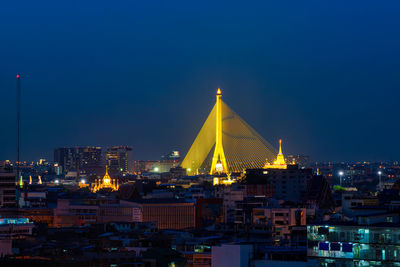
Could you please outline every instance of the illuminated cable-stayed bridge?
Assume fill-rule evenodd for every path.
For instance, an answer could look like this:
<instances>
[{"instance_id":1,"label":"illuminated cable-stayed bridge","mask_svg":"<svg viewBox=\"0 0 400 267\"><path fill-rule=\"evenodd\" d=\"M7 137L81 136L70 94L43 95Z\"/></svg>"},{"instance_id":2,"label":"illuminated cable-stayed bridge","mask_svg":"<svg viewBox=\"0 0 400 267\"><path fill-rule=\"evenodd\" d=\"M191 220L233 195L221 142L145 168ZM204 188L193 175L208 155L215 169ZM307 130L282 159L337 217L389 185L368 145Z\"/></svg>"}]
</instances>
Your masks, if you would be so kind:
<instances>
[{"instance_id":1,"label":"illuminated cable-stayed bridge","mask_svg":"<svg viewBox=\"0 0 400 267\"><path fill-rule=\"evenodd\" d=\"M278 151L252 128L225 103L222 100L222 94L219 88L216 97L216 103L210 113L193 143L181 164L182 167L187 169L189 175L204 173L214 174L219 173L223 173L227 174L235 172L241 172L248 168L262 168L269 162L273 162Z\"/></svg>"}]
</instances>

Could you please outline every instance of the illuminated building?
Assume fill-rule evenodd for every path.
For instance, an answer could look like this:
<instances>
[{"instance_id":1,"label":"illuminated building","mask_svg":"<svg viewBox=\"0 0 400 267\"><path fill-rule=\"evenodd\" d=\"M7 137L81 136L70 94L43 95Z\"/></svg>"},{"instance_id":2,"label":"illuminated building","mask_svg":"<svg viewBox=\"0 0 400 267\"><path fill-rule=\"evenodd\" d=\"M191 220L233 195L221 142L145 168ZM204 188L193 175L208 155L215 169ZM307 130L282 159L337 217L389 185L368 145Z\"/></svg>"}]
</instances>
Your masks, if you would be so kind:
<instances>
[{"instance_id":1,"label":"illuminated building","mask_svg":"<svg viewBox=\"0 0 400 267\"><path fill-rule=\"evenodd\" d=\"M207 118L181 164L182 167L186 169L189 175L202 174L214 174L218 173L225 174L242 172L246 169L253 168L261 168L265 165L265 160L273 160L276 150L230 108L227 104L222 101L222 94L219 88L216 97L216 103Z\"/></svg>"},{"instance_id":2,"label":"illuminated building","mask_svg":"<svg viewBox=\"0 0 400 267\"><path fill-rule=\"evenodd\" d=\"M379 224L373 225L341 224L307 225L308 247L308 258L317 260L319 266L342 266L346 267L361 266L400 266L400 229L398 224L387 222L394 217L385 217L386 221Z\"/></svg>"},{"instance_id":3,"label":"illuminated building","mask_svg":"<svg viewBox=\"0 0 400 267\"><path fill-rule=\"evenodd\" d=\"M107 189L113 191L117 191L119 188L118 181L114 180L116 179L111 179L111 178L108 173L108 169L106 167L106 172L103 178L101 179L96 179L94 183L92 185L91 190L92 192L96 192L103 189Z\"/></svg>"},{"instance_id":4,"label":"illuminated building","mask_svg":"<svg viewBox=\"0 0 400 267\"><path fill-rule=\"evenodd\" d=\"M58 148L54 150L54 161L57 165L57 167L61 166L60 171L61 169L65 174L72 171L76 171L78 176L80 172L81 173L91 173L96 174L101 172L103 164L102 163L102 147L94 147L88 146L86 147L76 147L62 148Z\"/></svg>"},{"instance_id":5,"label":"illuminated building","mask_svg":"<svg viewBox=\"0 0 400 267\"><path fill-rule=\"evenodd\" d=\"M17 238L22 235L32 235L32 230L34 227L34 223L30 222L28 218L0 218L0 235L3 236L8 237L12 239Z\"/></svg>"},{"instance_id":6,"label":"illuminated building","mask_svg":"<svg viewBox=\"0 0 400 267\"><path fill-rule=\"evenodd\" d=\"M137 174L144 173L144 172L163 173L169 172L172 168L175 168L179 166L179 161L175 159L163 159L165 160L152 161L146 160L148 161L138 160L134 161L133 164L133 172ZM185 176L186 174L186 169L185 171Z\"/></svg>"},{"instance_id":7,"label":"illuminated building","mask_svg":"<svg viewBox=\"0 0 400 267\"><path fill-rule=\"evenodd\" d=\"M128 146L116 146L112 147L108 147L106 153L106 163L109 170L111 174L117 175L118 174L123 174L127 173L131 170L132 166L132 147Z\"/></svg>"},{"instance_id":8,"label":"illuminated building","mask_svg":"<svg viewBox=\"0 0 400 267\"><path fill-rule=\"evenodd\" d=\"M282 151L282 141L280 138L279 143L279 151L277 155L276 160L271 164L267 161L264 167L265 169L269 168L280 169L285 169L287 168L287 164L283 154Z\"/></svg>"},{"instance_id":9,"label":"illuminated building","mask_svg":"<svg viewBox=\"0 0 400 267\"><path fill-rule=\"evenodd\" d=\"M85 182L87 181L85 179L81 179L78 184L78 185L80 188L84 188L89 187L89 184Z\"/></svg>"}]
</instances>

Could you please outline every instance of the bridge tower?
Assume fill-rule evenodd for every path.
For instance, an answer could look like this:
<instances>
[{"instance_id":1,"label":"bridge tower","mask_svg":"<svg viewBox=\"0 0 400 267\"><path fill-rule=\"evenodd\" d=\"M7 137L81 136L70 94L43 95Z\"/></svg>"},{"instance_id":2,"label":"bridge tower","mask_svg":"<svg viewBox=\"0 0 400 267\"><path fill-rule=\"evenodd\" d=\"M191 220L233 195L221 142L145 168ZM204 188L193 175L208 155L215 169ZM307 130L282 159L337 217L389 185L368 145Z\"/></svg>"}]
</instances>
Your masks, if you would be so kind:
<instances>
[{"instance_id":1,"label":"bridge tower","mask_svg":"<svg viewBox=\"0 0 400 267\"><path fill-rule=\"evenodd\" d=\"M222 93L220 88L218 88L216 98L216 134L215 147L213 156L212 161L210 173L212 175L216 173L226 173L228 172L228 168L223 148L222 139L222 112L221 101Z\"/></svg>"}]
</instances>

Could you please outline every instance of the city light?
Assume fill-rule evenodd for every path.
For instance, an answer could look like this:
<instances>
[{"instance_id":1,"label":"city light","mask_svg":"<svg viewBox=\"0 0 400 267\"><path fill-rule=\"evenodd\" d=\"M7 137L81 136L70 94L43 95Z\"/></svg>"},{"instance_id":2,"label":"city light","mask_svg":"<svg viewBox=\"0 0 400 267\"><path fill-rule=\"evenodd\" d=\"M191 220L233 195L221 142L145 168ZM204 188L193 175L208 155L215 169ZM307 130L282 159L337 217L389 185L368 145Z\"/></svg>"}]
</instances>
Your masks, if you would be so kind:
<instances>
[{"instance_id":1,"label":"city light","mask_svg":"<svg viewBox=\"0 0 400 267\"><path fill-rule=\"evenodd\" d=\"M40 19L35 19L5 0L4 21L11 21L2 30L2 82L5 92L1 112L3 120L0 166L0 266L68 265L85 266L166 266L241 267L264 266L400 266L400 155L397 148L398 81L395 77L400 50L396 48L399 3L371 4L364 0L361 12L359 3L319 5L308 6L264 3L223 6L173 3L147 6L101 1L88 5L70 5L65 16L65 5L35 2L27 11ZM43 26L51 25L51 31L43 31ZM249 125L261 127L259 133ZM356 38L349 38L356 31Z\"/></svg>"}]
</instances>

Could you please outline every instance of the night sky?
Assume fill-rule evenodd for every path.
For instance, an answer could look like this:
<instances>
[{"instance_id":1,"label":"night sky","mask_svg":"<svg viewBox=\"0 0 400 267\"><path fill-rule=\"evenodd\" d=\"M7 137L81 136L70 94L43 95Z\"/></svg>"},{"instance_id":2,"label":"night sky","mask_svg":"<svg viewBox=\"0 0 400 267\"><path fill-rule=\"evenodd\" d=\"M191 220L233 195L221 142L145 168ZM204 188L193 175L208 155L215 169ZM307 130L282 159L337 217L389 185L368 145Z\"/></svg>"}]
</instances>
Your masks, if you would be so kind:
<instances>
[{"instance_id":1,"label":"night sky","mask_svg":"<svg viewBox=\"0 0 400 267\"><path fill-rule=\"evenodd\" d=\"M22 160L37 160L42 157L52 158L53 149L60 146L91 145L99 146L120 145L134 146L134 159L156 159L173 149L186 152L214 104L216 88L221 87L223 91L223 100L267 140L276 147L279 138L283 138L284 154L297 153L310 155L313 161L334 160L400 160L399 124L400 70L400 1L262 1L258 2L206 1L31 1L3 1L0 8L0 112L1 116L0 137L0 159L16 160L16 72L22 75L23 104L22 115Z\"/></svg>"}]
</instances>

